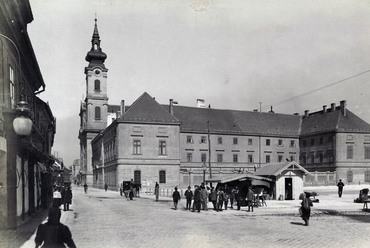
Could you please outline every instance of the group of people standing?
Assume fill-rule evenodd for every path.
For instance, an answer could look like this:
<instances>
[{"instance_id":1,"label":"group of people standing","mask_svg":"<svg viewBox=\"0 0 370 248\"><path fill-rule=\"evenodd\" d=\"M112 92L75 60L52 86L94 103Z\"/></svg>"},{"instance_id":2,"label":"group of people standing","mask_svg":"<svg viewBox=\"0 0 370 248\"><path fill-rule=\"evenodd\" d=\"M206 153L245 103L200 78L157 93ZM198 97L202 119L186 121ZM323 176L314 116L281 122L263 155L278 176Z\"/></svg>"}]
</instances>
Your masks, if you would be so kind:
<instances>
[{"instance_id":1,"label":"group of people standing","mask_svg":"<svg viewBox=\"0 0 370 248\"><path fill-rule=\"evenodd\" d=\"M218 188L211 187L209 192L203 183L199 186L195 186L194 192L192 191L190 185L184 194L186 201L186 205L185 209L199 212L202 210L208 211L208 202L212 202L213 206L213 210L218 211L227 210L230 202L230 208L234 209L234 204L236 201L237 209L239 211L243 200L247 200L248 210L253 212L253 207L255 199L255 194L251 188L248 189L246 196L243 195L237 186L231 187L226 186ZM173 200L176 205L174 209L177 209L177 203L180 199L180 195L178 192L176 186L173 196Z\"/></svg>"},{"instance_id":2,"label":"group of people standing","mask_svg":"<svg viewBox=\"0 0 370 248\"><path fill-rule=\"evenodd\" d=\"M57 207L59 208L63 203L63 207L64 211L68 211L69 209L70 204L72 204L72 191L70 186L68 185L67 185L63 187L59 186L55 187L55 189L53 195L53 207Z\"/></svg>"}]
</instances>

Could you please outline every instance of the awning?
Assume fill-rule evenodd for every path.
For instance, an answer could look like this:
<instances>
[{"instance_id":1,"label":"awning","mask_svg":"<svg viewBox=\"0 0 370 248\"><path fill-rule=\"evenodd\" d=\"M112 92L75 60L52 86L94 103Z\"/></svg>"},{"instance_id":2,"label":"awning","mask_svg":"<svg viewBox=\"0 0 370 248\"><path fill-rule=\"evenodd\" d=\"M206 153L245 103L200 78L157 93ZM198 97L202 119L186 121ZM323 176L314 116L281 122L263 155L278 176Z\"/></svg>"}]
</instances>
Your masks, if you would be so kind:
<instances>
[{"instance_id":1,"label":"awning","mask_svg":"<svg viewBox=\"0 0 370 248\"><path fill-rule=\"evenodd\" d=\"M61 170L62 168L62 166L56 161L55 160L52 166L52 169L57 170Z\"/></svg>"},{"instance_id":2,"label":"awning","mask_svg":"<svg viewBox=\"0 0 370 248\"><path fill-rule=\"evenodd\" d=\"M249 179L254 179L260 181L272 181L272 179L258 176L256 176L252 174L237 174L235 175L230 175L221 177L217 177L209 179L206 179L206 182L210 182L225 183L238 180L241 181Z\"/></svg>"},{"instance_id":3,"label":"awning","mask_svg":"<svg viewBox=\"0 0 370 248\"><path fill-rule=\"evenodd\" d=\"M269 188L270 188L270 183L266 181L254 179L252 179L251 184L254 186L265 186Z\"/></svg>"}]
</instances>

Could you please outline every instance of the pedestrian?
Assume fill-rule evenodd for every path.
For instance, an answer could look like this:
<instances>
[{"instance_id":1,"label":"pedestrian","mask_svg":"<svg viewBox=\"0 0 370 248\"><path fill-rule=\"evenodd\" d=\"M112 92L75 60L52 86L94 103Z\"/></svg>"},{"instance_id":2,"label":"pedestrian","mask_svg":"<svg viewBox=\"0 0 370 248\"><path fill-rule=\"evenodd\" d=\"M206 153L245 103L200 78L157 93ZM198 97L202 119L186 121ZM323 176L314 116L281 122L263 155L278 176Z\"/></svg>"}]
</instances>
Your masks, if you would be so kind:
<instances>
[{"instance_id":1,"label":"pedestrian","mask_svg":"<svg viewBox=\"0 0 370 248\"><path fill-rule=\"evenodd\" d=\"M201 187L201 202L202 210L208 210L207 201L208 203L208 194L207 190L203 184Z\"/></svg>"},{"instance_id":2,"label":"pedestrian","mask_svg":"<svg viewBox=\"0 0 370 248\"><path fill-rule=\"evenodd\" d=\"M225 186L224 196L225 194L224 201L224 207L226 211L227 209L228 203L230 196L230 192L228 186Z\"/></svg>"},{"instance_id":3,"label":"pedestrian","mask_svg":"<svg viewBox=\"0 0 370 248\"><path fill-rule=\"evenodd\" d=\"M230 203L232 210L233 208L235 197L235 187L232 187L230 194Z\"/></svg>"},{"instance_id":4,"label":"pedestrian","mask_svg":"<svg viewBox=\"0 0 370 248\"><path fill-rule=\"evenodd\" d=\"M187 190L186 190L184 194L186 199L186 210L190 210L191 208L191 204L193 196L193 191L192 193L191 188L189 185Z\"/></svg>"},{"instance_id":5,"label":"pedestrian","mask_svg":"<svg viewBox=\"0 0 370 248\"><path fill-rule=\"evenodd\" d=\"M247 195L247 199L248 211L249 213L251 209L252 211L253 212L255 197L254 193L251 187L249 187L248 190Z\"/></svg>"},{"instance_id":6,"label":"pedestrian","mask_svg":"<svg viewBox=\"0 0 370 248\"><path fill-rule=\"evenodd\" d=\"M159 186L158 182L156 182L155 187L155 191L154 191L156 199L157 202L159 198Z\"/></svg>"},{"instance_id":7,"label":"pedestrian","mask_svg":"<svg viewBox=\"0 0 370 248\"><path fill-rule=\"evenodd\" d=\"M337 185L338 189L338 194L340 198L341 198L343 190L344 185L345 186L341 179L339 179L339 181Z\"/></svg>"},{"instance_id":8,"label":"pedestrian","mask_svg":"<svg viewBox=\"0 0 370 248\"><path fill-rule=\"evenodd\" d=\"M311 206L313 206L312 201L307 197L305 193L302 193L300 196L300 198L302 198L301 206L300 210L301 214L301 217L304 221L306 226L310 225L309 224L309 220L311 211Z\"/></svg>"},{"instance_id":9,"label":"pedestrian","mask_svg":"<svg viewBox=\"0 0 370 248\"><path fill-rule=\"evenodd\" d=\"M241 191L240 191L238 186L236 186L235 189L235 197L237 205L237 210L240 210L241 208L242 197Z\"/></svg>"},{"instance_id":10,"label":"pedestrian","mask_svg":"<svg viewBox=\"0 0 370 248\"><path fill-rule=\"evenodd\" d=\"M108 188L108 187L107 183L106 182L104 186L105 190L106 192Z\"/></svg>"},{"instance_id":11,"label":"pedestrian","mask_svg":"<svg viewBox=\"0 0 370 248\"><path fill-rule=\"evenodd\" d=\"M68 227L60 222L61 213L60 209L56 207L52 207L49 211L48 218L47 222L39 225L37 231L35 239L36 248L40 247L42 244L42 247L47 248L61 247L65 247L64 243L71 248L77 248L72 238L72 235Z\"/></svg>"},{"instance_id":12,"label":"pedestrian","mask_svg":"<svg viewBox=\"0 0 370 248\"><path fill-rule=\"evenodd\" d=\"M53 205L51 206L56 207L60 208L59 207L61 206L62 200L62 196L60 192L60 188L57 187L54 192L53 195Z\"/></svg>"},{"instance_id":13,"label":"pedestrian","mask_svg":"<svg viewBox=\"0 0 370 248\"><path fill-rule=\"evenodd\" d=\"M223 190L222 187L221 187L218 192L217 197L217 211L222 211L222 207L224 202L225 195Z\"/></svg>"},{"instance_id":14,"label":"pedestrian","mask_svg":"<svg viewBox=\"0 0 370 248\"><path fill-rule=\"evenodd\" d=\"M216 210L217 210L217 192L214 188L213 186L211 189L210 197L210 201L211 201L213 205L213 209Z\"/></svg>"},{"instance_id":15,"label":"pedestrian","mask_svg":"<svg viewBox=\"0 0 370 248\"><path fill-rule=\"evenodd\" d=\"M193 207L193 212L194 212L196 208L199 213L201 209L201 195L200 191L199 186L195 186L194 196Z\"/></svg>"},{"instance_id":16,"label":"pedestrian","mask_svg":"<svg viewBox=\"0 0 370 248\"><path fill-rule=\"evenodd\" d=\"M84 186L84 192L87 193L88 187L87 183L85 181Z\"/></svg>"},{"instance_id":17,"label":"pedestrian","mask_svg":"<svg viewBox=\"0 0 370 248\"><path fill-rule=\"evenodd\" d=\"M66 186L62 192L62 199L63 207L64 211L69 211L69 206L72 202L72 191L69 185L67 188Z\"/></svg>"},{"instance_id":18,"label":"pedestrian","mask_svg":"<svg viewBox=\"0 0 370 248\"><path fill-rule=\"evenodd\" d=\"M173 199L173 203L174 203L175 210L177 210L178 201L181 200L181 197L177 187L174 188L175 190L172 195Z\"/></svg>"}]
</instances>

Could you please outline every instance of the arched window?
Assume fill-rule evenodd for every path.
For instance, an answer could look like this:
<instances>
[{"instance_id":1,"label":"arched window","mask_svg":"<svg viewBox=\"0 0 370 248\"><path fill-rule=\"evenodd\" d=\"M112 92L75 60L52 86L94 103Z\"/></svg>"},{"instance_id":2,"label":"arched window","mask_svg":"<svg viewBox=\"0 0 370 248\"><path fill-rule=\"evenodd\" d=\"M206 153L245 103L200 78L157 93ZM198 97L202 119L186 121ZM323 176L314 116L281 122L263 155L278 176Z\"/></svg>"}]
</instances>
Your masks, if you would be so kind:
<instances>
[{"instance_id":1,"label":"arched window","mask_svg":"<svg viewBox=\"0 0 370 248\"><path fill-rule=\"evenodd\" d=\"M94 90L96 91L100 91L100 80L95 80L94 85Z\"/></svg>"},{"instance_id":2,"label":"arched window","mask_svg":"<svg viewBox=\"0 0 370 248\"><path fill-rule=\"evenodd\" d=\"M101 111L100 107L95 107L95 119L101 119Z\"/></svg>"},{"instance_id":3,"label":"arched window","mask_svg":"<svg viewBox=\"0 0 370 248\"><path fill-rule=\"evenodd\" d=\"M159 183L166 183L166 171L164 170L160 170L159 173Z\"/></svg>"}]
</instances>

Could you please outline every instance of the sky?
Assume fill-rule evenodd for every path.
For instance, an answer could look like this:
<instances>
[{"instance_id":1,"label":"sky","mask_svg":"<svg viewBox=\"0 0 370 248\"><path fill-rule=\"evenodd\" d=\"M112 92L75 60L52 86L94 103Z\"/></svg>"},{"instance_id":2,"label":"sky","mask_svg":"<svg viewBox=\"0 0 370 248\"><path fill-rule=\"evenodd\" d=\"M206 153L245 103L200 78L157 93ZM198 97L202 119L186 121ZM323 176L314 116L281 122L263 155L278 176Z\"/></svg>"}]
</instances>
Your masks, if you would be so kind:
<instances>
[{"instance_id":1,"label":"sky","mask_svg":"<svg viewBox=\"0 0 370 248\"><path fill-rule=\"evenodd\" d=\"M370 26L370 1L310 0L114 0L30 0L34 20L28 26L28 31L47 90L38 96L48 102L56 119L56 131L53 153L64 160L66 166L72 165L74 159L79 159L79 142L78 137L80 104L86 95L86 85L84 69L88 64L84 59L90 48L96 14L102 49L107 55L105 65L108 69L108 90L109 104L118 106L122 99L129 106L146 91L161 104L167 104L171 98L181 105L196 107L196 99L204 99L206 104L214 108L252 111L261 107L262 111L269 111L271 105L276 113L290 114L297 113L303 115L305 110L312 112L322 110L323 105L338 104L342 100L346 100L348 109L370 124Z\"/></svg>"}]
</instances>

